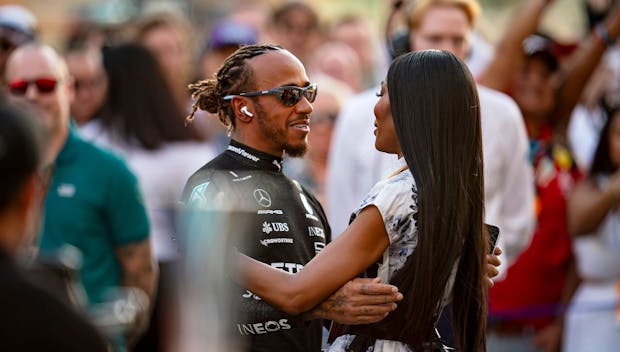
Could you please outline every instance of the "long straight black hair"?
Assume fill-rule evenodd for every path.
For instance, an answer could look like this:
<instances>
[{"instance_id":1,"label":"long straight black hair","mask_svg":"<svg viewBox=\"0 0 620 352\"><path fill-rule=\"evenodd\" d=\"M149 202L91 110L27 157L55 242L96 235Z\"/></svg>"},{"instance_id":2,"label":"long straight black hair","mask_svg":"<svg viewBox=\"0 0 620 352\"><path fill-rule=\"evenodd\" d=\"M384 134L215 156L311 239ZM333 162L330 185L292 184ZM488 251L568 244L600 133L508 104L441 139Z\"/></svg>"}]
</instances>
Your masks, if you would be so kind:
<instances>
[{"instance_id":1,"label":"long straight black hair","mask_svg":"<svg viewBox=\"0 0 620 352\"><path fill-rule=\"evenodd\" d=\"M418 240L416 249L402 269L395 273L392 282L399 287L411 304L405 304L405 325L400 329L416 347L433 339L435 322L439 316L442 299L456 262L458 263L453 290L453 324L459 350L477 352L486 350L486 323L487 295L484 283L487 247L486 234L483 230L484 204L481 123L478 94L470 72L462 61L447 51L429 50L405 54L394 61L390 67L387 78L388 93L396 131L404 157L415 179L418 195Z\"/></svg>"}]
</instances>

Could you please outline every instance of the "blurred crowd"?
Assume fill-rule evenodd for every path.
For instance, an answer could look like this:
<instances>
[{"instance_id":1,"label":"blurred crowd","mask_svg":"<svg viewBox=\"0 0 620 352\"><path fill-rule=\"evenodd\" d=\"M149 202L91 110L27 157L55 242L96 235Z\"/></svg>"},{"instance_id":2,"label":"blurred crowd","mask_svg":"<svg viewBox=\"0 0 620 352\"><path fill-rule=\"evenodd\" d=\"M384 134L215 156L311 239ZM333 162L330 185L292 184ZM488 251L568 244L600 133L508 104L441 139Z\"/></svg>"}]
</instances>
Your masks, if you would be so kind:
<instances>
[{"instance_id":1,"label":"blurred crowd","mask_svg":"<svg viewBox=\"0 0 620 352\"><path fill-rule=\"evenodd\" d=\"M177 287L182 256L176 236L176 206L185 182L193 173L228 146L229 135L217 115L201 111L191 115L194 103L187 87L191 82L214 76L226 58L243 44L274 43L287 49L302 61L312 82L317 82L319 93L313 105L308 153L302 158L287 158L283 172L308 188L324 206L334 235L343 232L351 213L374 183L381 180L396 160L374 150L373 105L391 59L412 50L447 49L467 62L479 86L482 114L486 211L486 221L501 227L499 245L504 249L502 270L490 292L488 340L489 351L611 351L620 344L620 82L620 53L616 40L620 34L620 1L582 0L589 27L579 42L560 42L540 30L540 21L554 0L523 0L497 43L490 43L475 27L481 8L476 1L456 0L387 1L384 31L378 31L365 17L352 13L328 21L320 17L311 1L278 1L274 7L257 4L247 5L221 15L203 31L190 22L182 6L150 7L145 0L134 17L112 24L87 14L72 26L65 42L54 49L40 42L36 15L20 5L0 5L0 73L3 79L0 102L27 106L45 131L42 176L48 185L35 265L26 274L66 303L80 308L105 337L111 350L178 351L181 322L183 282Z\"/></svg>"}]
</instances>

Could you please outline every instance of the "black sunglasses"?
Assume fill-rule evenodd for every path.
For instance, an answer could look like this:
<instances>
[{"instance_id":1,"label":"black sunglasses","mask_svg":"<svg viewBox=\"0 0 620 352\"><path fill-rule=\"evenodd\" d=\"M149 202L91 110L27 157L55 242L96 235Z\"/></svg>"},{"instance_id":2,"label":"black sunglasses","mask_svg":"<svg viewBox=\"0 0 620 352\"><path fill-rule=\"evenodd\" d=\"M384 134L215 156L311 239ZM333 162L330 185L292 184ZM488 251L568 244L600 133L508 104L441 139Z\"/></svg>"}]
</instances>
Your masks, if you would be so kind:
<instances>
[{"instance_id":1,"label":"black sunglasses","mask_svg":"<svg viewBox=\"0 0 620 352\"><path fill-rule=\"evenodd\" d=\"M250 97L264 95L274 95L280 99L285 106L295 106L304 96L311 103L315 101L317 93L317 86L315 82L305 87L289 86L282 86L267 90L258 91L227 95L222 99L227 100L231 100L233 97L238 96Z\"/></svg>"}]
</instances>

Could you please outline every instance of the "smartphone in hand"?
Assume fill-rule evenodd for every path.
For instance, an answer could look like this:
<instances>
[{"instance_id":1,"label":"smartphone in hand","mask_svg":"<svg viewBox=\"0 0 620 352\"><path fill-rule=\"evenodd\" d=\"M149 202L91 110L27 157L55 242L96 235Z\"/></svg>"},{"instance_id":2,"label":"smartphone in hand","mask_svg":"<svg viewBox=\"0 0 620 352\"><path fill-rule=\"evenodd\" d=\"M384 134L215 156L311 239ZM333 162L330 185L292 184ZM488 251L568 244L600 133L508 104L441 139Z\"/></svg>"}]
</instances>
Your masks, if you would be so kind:
<instances>
[{"instance_id":1,"label":"smartphone in hand","mask_svg":"<svg viewBox=\"0 0 620 352\"><path fill-rule=\"evenodd\" d=\"M495 247L496 247L498 238L500 233L500 228L497 226L488 224L484 224L487 230L488 240L489 242L490 254L493 255Z\"/></svg>"}]
</instances>

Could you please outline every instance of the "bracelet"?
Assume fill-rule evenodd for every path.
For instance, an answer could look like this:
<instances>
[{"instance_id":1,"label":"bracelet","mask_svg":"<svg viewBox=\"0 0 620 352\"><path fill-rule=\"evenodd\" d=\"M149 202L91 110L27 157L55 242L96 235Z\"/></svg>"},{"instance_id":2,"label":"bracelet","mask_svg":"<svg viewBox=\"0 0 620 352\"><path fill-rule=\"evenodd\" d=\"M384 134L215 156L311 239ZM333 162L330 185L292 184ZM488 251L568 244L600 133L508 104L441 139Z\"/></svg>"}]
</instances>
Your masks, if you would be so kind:
<instances>
[{"instance_id":1,"label":"bracelet","mask_svg":"<svg viewBox=\"0 0 620 352\"><path fill-rule=\"evenodd\" d=\"M595 26L595 27L593 32L594 36L598 38L601 42L607 46L611 46L615 44L616 40L616 38L615 37L611 37L609 32L604 23L600 23Z\"/></svg>"}]
</instances>

